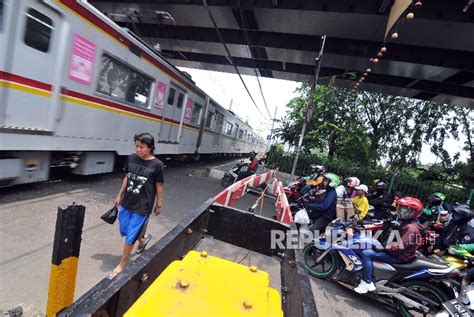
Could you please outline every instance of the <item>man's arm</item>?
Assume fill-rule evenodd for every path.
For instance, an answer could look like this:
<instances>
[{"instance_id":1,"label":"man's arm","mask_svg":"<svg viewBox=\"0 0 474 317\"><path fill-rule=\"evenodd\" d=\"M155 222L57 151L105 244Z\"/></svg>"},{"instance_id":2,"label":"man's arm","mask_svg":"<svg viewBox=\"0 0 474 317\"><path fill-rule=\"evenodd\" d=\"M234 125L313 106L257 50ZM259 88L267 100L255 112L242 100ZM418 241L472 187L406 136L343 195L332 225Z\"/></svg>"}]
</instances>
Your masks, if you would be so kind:
<instances>
[{"instance_id":1,"label":"man's arm","mask_svg":"<svg viewBox=\"0 0 474 317\"><path fill-rule=\"evenodd\" d=\"M155 215L159 215L161 212L162 203L163 199L163 184L161 183L156 183L156 202L155 211Z\"/></svg>"},{"instance_id":2,"label":"man's arm","mask_svg":"<svg viewBox=\"0 0 474 317\"><path fill-rule=\"evenodd\" d=\"M327 192L326 196L323 202L321 203L317 203L309 204L309 208L313 210L320 211L324 211L328 209L334 202L337 198L337 195L335 191L331 191Z\"/></svg>"},{"instance_id":3,"label":"man's arm","mask_svg":"<svg viewBox=\"0 0 474 317\"><path fill-rule=\"evenodd\" d=\"M117 208L119 206L121 202L127 186L128 177L126 174L123 180L118 194L114 202L114 204Z\"/></svg>"}]
</instances>

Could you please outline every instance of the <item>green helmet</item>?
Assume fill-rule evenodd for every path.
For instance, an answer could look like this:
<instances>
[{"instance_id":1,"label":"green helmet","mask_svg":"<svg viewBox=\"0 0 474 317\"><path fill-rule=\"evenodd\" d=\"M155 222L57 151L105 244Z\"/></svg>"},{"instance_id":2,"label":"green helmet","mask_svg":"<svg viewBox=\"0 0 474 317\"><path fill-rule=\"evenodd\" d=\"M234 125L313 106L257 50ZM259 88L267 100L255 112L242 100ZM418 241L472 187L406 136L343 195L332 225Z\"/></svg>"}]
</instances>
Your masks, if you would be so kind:
<instances>
[{"instance_id":1,"label":"green helmet","mask_svg":"<svg viewBox=\"0 0 474 317\"><path fill-rule=\"evenodd\" d=\"M435 193L431 196L436 197L437 197L442 201L443 201L447 198L446 197L443 193L438 192L436 193Z\"/></svg>"},{"instance_id":2,"label":"green helmet","mask_svg":"<svg viewBox=\"0 0 474 317\"><path fill-rule=\"evenodd\" d=\"M341 181L339 176L333 173L325 173L324 176L325 178L329 180L329 181L328 185L334 188L340 185Z\"/></svg>"}]
</instances>

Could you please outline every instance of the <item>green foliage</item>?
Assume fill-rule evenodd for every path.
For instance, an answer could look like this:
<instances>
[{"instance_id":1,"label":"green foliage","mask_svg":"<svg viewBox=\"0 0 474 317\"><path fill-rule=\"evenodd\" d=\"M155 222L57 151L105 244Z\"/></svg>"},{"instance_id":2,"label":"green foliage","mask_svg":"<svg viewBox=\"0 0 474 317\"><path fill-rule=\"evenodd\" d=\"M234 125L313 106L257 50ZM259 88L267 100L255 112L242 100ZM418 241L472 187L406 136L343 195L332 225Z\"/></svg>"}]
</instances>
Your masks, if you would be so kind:
<instances>
[{"instance_id":1,"label":"green foliage","mask_svg":"<svg viewBox=\"0 0 474 317\"><path fill-rule=\"evenodd\" d=\"M311 97L312 117L308 122L303 141L303 153L300 153L296 174L304 175L308 166L316 163L325 165L332 171L345 177L357 175L366 183L375 178L392 179L392 175L376 165L382 158L391 162L392 171L397 171L397 175L394 179L394 189L425 199L433 192L440 191L448 194L452 202L461 201L466 198L466 191L474 187L474 138L472 124L474 120L473 110L469 109L378 93L361 92L356 95L343 88L336 88L334 79L326 86L317 86L311 94L309 85L304 83L297 91L299 95L289 102L287 115L276 131L276 135L293 148L297 146L308 107L308 101ZM470 157L467 163L459 162L460 153L449 153L444 147L446 138L451 137L458 140L460 130L466 138L464 150L468 152ZM424 145L428 145L430 149L439 159L440 163L423 170L419 169L418 159ZM284 171L291 171L294 154L289 155L279 151L271 163Z\"/></svg>"},{"instance_id":2,"label":"green foliage","mask_svg":"<svg viewBox=\"0 0 474 317\"><path fill-rule=\"evenodd\" d=\"M337 158L332 159L322 154L311 154L303 153L299 158L296 175L308 175L310 172L310 164L324 165L328 171L332 172L338 175L343 179L354 175L370 188L376 178L389 183L393 181L392 188L392 193L398 190L402 195L416 197L426 202L431 194L438 192L444 193L447 197L447 201L451 203L464 203L467 199L472 183L473 173L470 174L470 183L464 183L464 188L457 185L460 179L464 180L469 179L468 175L462 176L458 171L456 177L447 178L444 174L432 176L437 173L440 173L439 166L429 170L422 170L414 168L407 168L401 173L394 173L378 166L379 167L369 167L352 160ZM281 172L290 173L294 159L294 155L285 153L282 149L276 149L272 147L266 167L273 168L278 167ZM468 164L461 163L462 168L466 168ZM471 201L471 207L474 207L474 201ZM463 172L468 173L467 169Z\"/></svg>"},{"instance_id":3,"label":"green foliage","mask_svg":"<svg viewBox=\"0 0 474 317\"><path fill-rule=\"evenodd\" d=\"M343 88L336 88L334 79L326 86L316 86L312 96L312 118L308 123L303 142L303 151L307 153L316 150L332 158L337 158L355 160L359 163L374 166L383 158L388 159L394 168L401 169L418 166L418 158L424 144L429 145L432 152L440 158L446 167L452 167L459 157L460 153L448 153L444 148L444 143L447 137L459 138L458 132L459 126L467 137L465 150L470 152L471 161L474 157L471 125L474 120L471 109L462 108L378 93L361 92L356 95ZM288 103L289 110L286 117L276 129L276 135L289 145L296 147L298 142L308 105L310 95L310 86L305 83L296 91L300 94Z\"/></svg>"}]
</instances>

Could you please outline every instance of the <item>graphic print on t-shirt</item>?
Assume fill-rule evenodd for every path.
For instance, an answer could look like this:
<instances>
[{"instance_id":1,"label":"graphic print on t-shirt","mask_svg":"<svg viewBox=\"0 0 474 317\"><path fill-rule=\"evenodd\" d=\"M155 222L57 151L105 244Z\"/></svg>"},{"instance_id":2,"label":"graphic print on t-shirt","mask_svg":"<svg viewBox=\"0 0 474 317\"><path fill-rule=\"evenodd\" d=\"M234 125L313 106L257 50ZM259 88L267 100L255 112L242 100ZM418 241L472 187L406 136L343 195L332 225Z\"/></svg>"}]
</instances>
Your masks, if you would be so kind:
<instances>
[{"instance_id":1,"label":"graphic print on t-shirt","mask_svg":"<svg viewBox=\"0 0 474 317\"><path fill-rule=\"evenodd\" d=\"M138 165L134 163L130 163L129 167L128 180L127 192L131 192L134 194L139 194L141 189L148 179L149 176L153 173L153 169Z\"/></svg>"}]
</instances>

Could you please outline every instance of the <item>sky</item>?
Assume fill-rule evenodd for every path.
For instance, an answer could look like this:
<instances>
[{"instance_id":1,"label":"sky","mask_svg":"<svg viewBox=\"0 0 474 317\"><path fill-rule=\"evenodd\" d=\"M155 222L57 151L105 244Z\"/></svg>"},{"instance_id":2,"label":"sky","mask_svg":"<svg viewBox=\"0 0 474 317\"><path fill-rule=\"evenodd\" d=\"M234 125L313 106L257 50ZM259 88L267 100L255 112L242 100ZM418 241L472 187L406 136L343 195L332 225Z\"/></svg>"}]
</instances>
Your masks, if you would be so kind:
<instances>
[{"instance_id":1,"label":"sky","mask_svg":"<svg viewBox=\"0 0 474 317\"><path fill-rule=\"evenodd\" d=\"M178 68L189 73L198 86L221 105L228 109L231 105L231 110L244 120L248 122L257 133L264 137L270 134L271 126L271 122L262 97L257 80L255 76L242 75L243 79L247 86L261 112L266 116L263 119L259 112L251 100L240 79L237 74L227 73L180 67ZM299 82L288 81L284 80L260 77L259 78L268 109L272 118L277 108L276 116L277 120L283 118L288 110L286 106L291 99L297 96L295 92L296 88L300 86ZM462 150L464 139L460 133L461 141L450 139L445 142L445 148L452 156L457 152L461 152L461 160L466 162L467 156L467 152ZM424 145L420 157L421 164L430 164L438 162L436 156L430 153L428 145Z\"/></svg>"}]
</instances>

